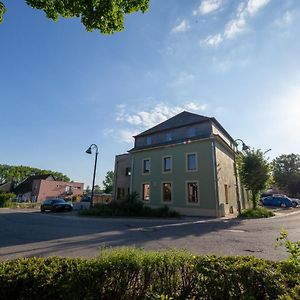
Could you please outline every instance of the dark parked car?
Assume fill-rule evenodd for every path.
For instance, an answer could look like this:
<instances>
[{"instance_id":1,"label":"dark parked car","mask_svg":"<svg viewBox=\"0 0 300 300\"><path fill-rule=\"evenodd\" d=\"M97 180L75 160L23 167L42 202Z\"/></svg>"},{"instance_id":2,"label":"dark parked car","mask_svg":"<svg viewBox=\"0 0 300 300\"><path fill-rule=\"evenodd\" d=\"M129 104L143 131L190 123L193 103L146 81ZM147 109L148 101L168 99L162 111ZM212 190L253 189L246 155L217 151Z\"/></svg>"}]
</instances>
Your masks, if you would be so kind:
<instances>
[{"instance_id":1,"label":"dark parked car","mask_svg":"<svg viewBox=\"0 0 300 300\"><path fill-rule=\"evenodd\" d=\"M267 196L269 197L262 198L262 204L265 206L271 206L288 207L293 207L293 203L291 199L285 196Z\"/></svg>"},{"instance_id":2,"label":"dark parked car","mask_svg":"<svg viewBox=\"0 0 300 300\"><path fill-rule=\"evenodd\" d=\"M63 199L46 199L41 205L41 212L43 212L47 210L51 210L52 212L61 211L70 211L73 209L73 205L67 202Z\"/></svg>"}]
</instances>

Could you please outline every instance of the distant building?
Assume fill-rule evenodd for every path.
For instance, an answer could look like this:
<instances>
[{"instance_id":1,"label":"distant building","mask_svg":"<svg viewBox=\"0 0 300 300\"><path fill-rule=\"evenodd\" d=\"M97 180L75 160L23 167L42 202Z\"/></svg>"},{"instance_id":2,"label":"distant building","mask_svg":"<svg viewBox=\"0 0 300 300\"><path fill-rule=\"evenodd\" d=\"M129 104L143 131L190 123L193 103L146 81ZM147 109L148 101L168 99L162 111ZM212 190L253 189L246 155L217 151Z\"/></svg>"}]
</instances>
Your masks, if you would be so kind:
<instances>
[{"instance_id":1,"label":"distant building","mask_svg":"<svg viewBox=\"0 0 300 300\"><path fill-rule=\"evenodd\" d=\"M230 213L236 213L238 208L236 179L235 168L235 154L236 148L234 140L216 119L187 112L183 112L134 137L135 141L134 147L126 154L116 156L115 169L115 177L114 200L120 200L125 198L128 193L137 192L141 201L152 207L160 207L166 205L185 215L210 216L223 216ZM238 183L241 206L243 208L248 207L247 194Z\"/></svg>"},{"instance_id":2,"label":"distant building","mask_svg":"<svg viewBox=\"0 0 300 300\"><path fill-rule=\"evenodd\" d=\"M77 182L71 182L57 181L50 173L45 175L37 175L31 176L26 179L14 188L14 192L17 196L20 201L26 201L39 202L43 201L48 198L58 198L71 199L75 196L83 194L83 190L84 184Z\"/></svg>"}]
</instances>

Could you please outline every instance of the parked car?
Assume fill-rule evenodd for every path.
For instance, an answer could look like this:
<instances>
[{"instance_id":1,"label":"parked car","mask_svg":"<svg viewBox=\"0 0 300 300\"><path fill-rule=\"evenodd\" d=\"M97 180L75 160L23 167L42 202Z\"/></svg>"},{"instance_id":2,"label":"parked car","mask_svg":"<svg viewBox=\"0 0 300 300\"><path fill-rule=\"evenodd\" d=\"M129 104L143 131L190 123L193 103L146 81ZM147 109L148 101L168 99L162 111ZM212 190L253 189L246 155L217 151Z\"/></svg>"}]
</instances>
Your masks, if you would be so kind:
<instances>
[{"instance_id":1,"label":"parked car","mask_svg":"<svg viewBox=\"0 0 300 300\"><path fill-rule=\"evenodd\" d=\"M285 196L270 196L262 198L262 204L265 206L271 206L288 207L293 207L293 203L291 199Z\"/></svg>"},{"instance_id":2,"label":"parked car","mask_svg":"<svg viewBox=\"0 0 300 300\"><path fill-rule=\"evenodd\" d=\"M289 198L293 201L292 202L293 207L296 207L300 206L300 200L296 198Z\"/></svg>"},{"instance_id":3,"label":"parked car","mask_svg":"<svg viewBox=\"0 0 300 300\"><path fill-rule=\"evenodd\" d=\"M73 205L67 202L63 199L56 198L54 199L48 199L44 201L41 205L41 212L45 212L43 211L49 210L53 212L60 211L70 211L73 209Z\"/></svg>"}]
</instances>

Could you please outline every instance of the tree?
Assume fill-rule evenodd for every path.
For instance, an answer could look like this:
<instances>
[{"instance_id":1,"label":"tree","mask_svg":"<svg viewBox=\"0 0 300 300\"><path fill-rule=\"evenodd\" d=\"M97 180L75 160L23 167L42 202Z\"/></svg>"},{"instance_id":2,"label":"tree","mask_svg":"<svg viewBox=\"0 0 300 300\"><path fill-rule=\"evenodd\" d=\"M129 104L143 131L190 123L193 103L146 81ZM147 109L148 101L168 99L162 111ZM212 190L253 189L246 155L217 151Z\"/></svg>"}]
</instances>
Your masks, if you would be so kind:
<instances>
[{"instance_id":1,"label":"tree","mask_svg":"<svg viewBox=\"0 0 300 300\"><path fill-rule=\"evenodd\" d=\"M270 165L267 160L264 156L264 153L260 150L256 150L252 149L244 152L239 155L237 161L240 178L242 183L246 189L251 191L251 197L253 208L256 208L259 193L265 189L270 178Z\"/></svg>"},{"instance_id":2,"label":"tree","mask_svg":"<svg viewBox=\"0 0 300 300\"><path fill-rule=\"evenodd\" d=\"M147 11L149 7L149 0L70 0L26 0L26 4L35 9L43 10L46 14L47 18L57 21L61 17L67 18L74 17L80 18L87 31L99 30L103 34L111 34L124 30L124 15L140 11L143 13ZM0 0L0 24L2 21L3 15L6 10L4 4Z\"/></svg>"},{"instance_id":3,"label":"tree","mask_svg":"<svg viewBox=\"0 0 300 300\"><path fill-rule=\"evenodd\" d=\"M112 193L113 189L114 173L113 171L108 171L106 174L104 181L103 179L104 191L106 193Z\"/></svg>"},{"instance_id":4,"label":"tree","mask_svg":"<svg viewBox=\"0 0 300 300\"><path fill-rule=\"evenodd\" d=\"M300 193L300 155L291 153L293 154L281 155L273 160L272 164L273 166L273 174L274 180L277 186L286 193L295 196Z\"/></svg>"},{"instance_id":5,"label":"tree","mask_svg":"<svg viewBox=\"0 0 300 300\"><path fill-rule=\"evenodd\" d=\"M34 168L26 166L16 166L6 165L0 164L0 184L3 183L12 181L12 180L18 183L22 181L28 177L34 175L50 174L54 176L56 180L64 181L69 182L70 178L62 173L48 170L44 170L36 168Z\"/></svg>"}]
</instances>

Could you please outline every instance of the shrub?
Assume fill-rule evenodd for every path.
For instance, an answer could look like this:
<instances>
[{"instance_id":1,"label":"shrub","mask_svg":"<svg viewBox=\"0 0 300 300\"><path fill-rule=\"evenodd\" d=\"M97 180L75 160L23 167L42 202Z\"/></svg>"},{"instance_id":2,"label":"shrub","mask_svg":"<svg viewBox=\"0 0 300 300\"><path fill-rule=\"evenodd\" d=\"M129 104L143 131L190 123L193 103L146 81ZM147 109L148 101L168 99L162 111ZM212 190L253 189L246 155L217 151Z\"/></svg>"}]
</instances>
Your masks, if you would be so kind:
<instances>
[{"instance_id":1,"label":"shrub","mask_svg":"<svg viewBox=\"0 0 300 300\"><path fill-rule=\"evenodd\" d=\"M90 260L51 257L46 259L38 258L19 259L0 263L0 300L17 299L29 300L56 299L83 299L159 299L163 300L182 299L294 299L299 291L300 279L300 268L288 263L276 263L252 257L233 257L193 256L190 252L173 250L158 252L146 252L140 249L130 248L121 248L112 250L104 249L98 258ZM290 276L288 270L293 270Z\"/></svg>"},{"instance_id":2,"label":"shrub","mask_svg":"<svg viewBox=\"0 0 300 300\"><path fill-rule=\"evenodd\" d=\"M170 209L167 205L159 208L153 208L145 206L143 202L139 201L135 193L128 196L125 201L118 202L116 201L106 204L95 204L93 208L88 210L79 211L79 215L90 216L97 216L112 217L114 216L123 217L180 217L179 213L175 211Z\"/></svg>"},{"instance_id":3,"label":"shrub","mask_svg":"<svg viewBox=\"0 0 300 300\"><path fill-rule=\"evenodd\" d=\"M243 210L239 217L248 218L266 218L274 216L274 213L271 211L263 207L257 207L255 208L251 208Z\"/></svg>"},{"instance_id":4,"label":"shrub","mask_svg":"<svg viewBox=\"0 0 300 300\"><path fill-rule=\"evenodd\" d=\"M12 201L10 200L16 196L16 195L12 193L5 193L0 191L0 207L6 207L10 205L8 204Z\"/></svg>"}]
</instances>

